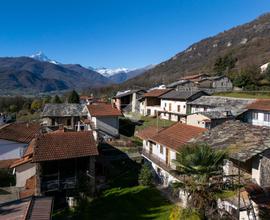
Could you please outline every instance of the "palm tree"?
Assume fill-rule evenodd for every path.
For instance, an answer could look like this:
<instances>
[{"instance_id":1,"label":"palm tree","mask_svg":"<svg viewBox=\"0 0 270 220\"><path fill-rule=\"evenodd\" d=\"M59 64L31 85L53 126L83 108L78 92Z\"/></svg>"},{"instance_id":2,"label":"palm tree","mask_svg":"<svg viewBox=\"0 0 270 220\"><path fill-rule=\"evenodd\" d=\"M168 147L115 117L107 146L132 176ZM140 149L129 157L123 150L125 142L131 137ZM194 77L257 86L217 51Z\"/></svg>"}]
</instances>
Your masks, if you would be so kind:
<instances>
[{"instance_id":1,"label":"palm tree","mask_svg":"<svg viewBox=\"0 0 270 220\"><path fill-rule=\"evenodd\" d=\"M182 181L175 184L175 186L183 189L188 195L187 208L197 210L201 214L202 218L212 217L218 214L217 209L217 200L218 196L222 191L224 185L222 177L222 168L223 162L226 157L226 152L220 150L216 150L205 144L191 144L183 147L178 153L176 160L174 161L177 167L177 172L184 177Z\"/></svg>"}]
</instances>

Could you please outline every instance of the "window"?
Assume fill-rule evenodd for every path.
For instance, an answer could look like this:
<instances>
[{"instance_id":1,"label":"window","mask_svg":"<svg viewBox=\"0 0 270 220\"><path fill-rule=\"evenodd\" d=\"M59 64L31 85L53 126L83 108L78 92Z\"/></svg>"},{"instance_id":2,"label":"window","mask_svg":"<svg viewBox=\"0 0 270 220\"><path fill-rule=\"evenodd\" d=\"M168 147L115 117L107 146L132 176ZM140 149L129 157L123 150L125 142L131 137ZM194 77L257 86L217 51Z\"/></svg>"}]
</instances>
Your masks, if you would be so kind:
<instances>
[{"instance_id":1,"label":"window","mask_svg":"<svg viewBox=\"0 0 270 220\"><path fill-rule=\"evenodd\" d=\"M264 116L264 121L266 122L270 122L270 113L265 113Z\"/></svg>"},{"instance_id":2,"label":"window","mask_svg":"<svg viewBox=\"0 0 270 220\"><path fill-rule=\"evenodd\" d=\"M182 106L178 105L177 107L177 111L180 112L180 107Z\"/></svg>"},{"instance_id":3,"label":"window","mask_svg":"<svg viewBox=\"0 0 270 220\"><path fill-rule=\"evenodd\" d=\"M163 146L160 145L160 154L163 154Z\"/></svg>"},{"instance_id":4,"label":"window","mask_svg":"<svg viewBox=\"0 0 270 220\"><path fill-rule=\"evenodd\" d=\"M171 111L172 104L170 102L169 105L169 111Z\"/></svg>"},{"instance_id":5,"label":"window","mask_svg":"<svg viewBox=\"0 0 270 220\"><path fill-rule=\"evenodd\" d=\"M166 109L167 104L165 101L164 106Z\"/></svg>"},{"instance_id":6,"label":"window","mask_svg":"<svg viewBox=\"0 0 270 220\"><path fill-rule=\"evenodd\" d=\"M258 120L258 112L252 112L252 119L257 120Z\"/></svg>"}]
</instances>

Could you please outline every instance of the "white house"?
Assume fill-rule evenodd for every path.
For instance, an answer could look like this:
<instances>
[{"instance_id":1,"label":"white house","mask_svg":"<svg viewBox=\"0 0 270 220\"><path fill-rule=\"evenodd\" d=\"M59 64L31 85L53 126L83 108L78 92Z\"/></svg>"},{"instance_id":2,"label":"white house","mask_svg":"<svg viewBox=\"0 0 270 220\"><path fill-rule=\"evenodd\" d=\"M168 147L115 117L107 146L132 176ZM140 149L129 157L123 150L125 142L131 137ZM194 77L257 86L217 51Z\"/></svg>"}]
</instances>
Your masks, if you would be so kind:
<instances>
[{"instance_id":1,"label":"white house","mask_svg":"<svg viewBox=\"0 0 270 220\"><path fill-rule=\"evenodd\" d=\"M253 125L263 126L267 126L270 127L270 99L259 99L247 106L248 111L246 112L244 117L247 122Z\"/></svg>"},{"instance_id":2,"label":"white house","mask_svg":"<svg viewBox=\"0 0 270 220\"><path fill-rule=\"evenodd\" d=\"M198 99L199 97L208 95L206 92L202 91L181 91L171 90L171 91L161 96L160 95L161 101L161 106L160 104L161 109L159 110L161 118L173 121L180 121L185 122L186 116L189 112L188 106L187 103L194 100Z\"/></svg>"},{"instance_id":3,"label":"white house","mask_svg":"<svg viewBox=\"0 0 270 220\"><path fill-rule=\"evenodd\" d=\"M108 135L112 137L118 137L119 135L119 117L123 114L116 108L111 104L98 103L94 103L90 105L88 105L84 108L88 111L87 116L92 130L98 130L99 134L106 135Z\"/></svg>"},{"instance_id":4,"label":"white house","mask_svg":"<svg viewBox=\"0 0 270 220\"><path fill-rule=\"evenodd\" d=\"M180 123L176 123L170 127L158 129L154 127L150 127L143 130L137 133L136 136L143 140L143 146L142 155L147 163L152 167L155 174L158 180L163 186L167 186L171 183L177 181L179 177L173 172L176 168L173 162L176 158L178 150L191 139L195 137L201 133L207 129L205 129L196 127Z\"/></svg>"},{"instance_id":5,"label":"white house","mask_svg":"<svg viewBox=\"0 0 270 220\"><path fill-rule=\"evenodd\" d=\"M13 124L8 124L4 126L0 129L0 160L2 160L17 159L22 157L28 145L35 136L35 135L39 133L40 126L38 124L28 123L11 123Z\"/></svg>"}]
</instances>

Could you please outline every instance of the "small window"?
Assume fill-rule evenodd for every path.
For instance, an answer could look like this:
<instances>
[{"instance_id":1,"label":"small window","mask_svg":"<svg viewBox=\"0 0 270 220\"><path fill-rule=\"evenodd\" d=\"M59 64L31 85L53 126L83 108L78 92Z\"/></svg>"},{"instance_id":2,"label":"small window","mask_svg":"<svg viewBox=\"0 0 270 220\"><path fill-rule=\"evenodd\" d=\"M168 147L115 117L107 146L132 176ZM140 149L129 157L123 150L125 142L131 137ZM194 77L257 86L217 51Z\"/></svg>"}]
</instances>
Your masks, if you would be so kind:
<instances>
[{"instance_id":1,"label":"small window","mask_svg":"<svg viewBox=\"0 0 270 220\"><path fill-rule=\"evenodd\" d=\"M163 146L160 145L160 154L163 154Z\"/></svg>"},{"instance_id":2,"label":"small window","mask_svg":"<svg viewBox=\"0 0 270 220\"><path fill-rule=\"evenodd\" d=\"M266 122L270 122L270 113L265 113L264 116L264 121Z\"/></svg>"},{"instance_id":3,"label":"small window","mask_svg":"<svg viewBox=\"0 0 270 220\"><path fill-rule=\"evenodd\" d=\"M252 119L257 120L258 120L258 112L252 112Z\"/></svg>"},{"instance_id":4,"label":"small window","mask_svg":"<svg viewBox=\"0 0 270 220\"><path fill-rule=\"evenodd\" d=\"M178 105L177 108L177 110L179 113L181 109L179 108L182 106Z\"/></svg>"}]
</instances>

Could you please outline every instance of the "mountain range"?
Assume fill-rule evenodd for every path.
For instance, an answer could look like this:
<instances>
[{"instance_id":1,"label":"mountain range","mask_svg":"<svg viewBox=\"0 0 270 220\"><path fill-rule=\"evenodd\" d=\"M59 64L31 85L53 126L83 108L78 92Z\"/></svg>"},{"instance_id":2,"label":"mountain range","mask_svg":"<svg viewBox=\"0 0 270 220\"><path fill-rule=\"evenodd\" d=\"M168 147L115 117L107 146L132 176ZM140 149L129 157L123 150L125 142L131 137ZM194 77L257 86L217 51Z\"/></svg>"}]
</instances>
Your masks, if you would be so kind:
<instances>
[{"instance_id":1,"label":"mountain range","mask_svg":"<svg viewBox=\"0 0 270 220\"><path fill-rule=\"evenodd\" d=\"M211 37L209 37L193 44L183 51L177 54L168 60L157 65L153 68L145 72L143 75L135 77L123 83L118 89L129 89L133 87L149 87L160 84L166 84L175 81L184 76L202 73L213 73L214 65L218 57L219 59L229 54L238 60L237 61L232 71L238 71L244 69L249 66L254 66L258 67L270 61L270 13L267 13L248 23L235 27Z\"/></svg>"},{"instance_id":2,"label":"mountain range","mask_svg":"<svg viewBox=\"0 0 270 220\"><path fill-rule=\"evenodd\" d=\"M113 69L105 68L94 68L96 69L90 68L91 69L101 74L109 79L113 82L118 84L121 83L125 82L125 81L140 75L153 68L154 68L155 65L148 65L142 68L131 69L125 68L117 68Z\"/></svg>"},{"instance_id":3,"label":"mountain range","mask_svg":"<svg viewBox=\"0 0 270 220\"><path fill-rule=\"evenodd\" d=\"M43 52L39 52L28 57L24 56L20 57L4 57L0 58L0 92L5 94L14 93L20 93L33 94L39 92L45 92L60 91L74 89L81 90L87 88L93 88L105 86L117 83L121 83L146 71L149 67L140 69L130 70L123 68L118 71L110 70L110 74L105 75L105 72L99 72L99 69L89 68L84 67L79 64L63 64L55 60L49 59ZM106 70L109 74L109 69ZM105 71L104 67L103 71Z\"/></svg>"},{"instance_id":4,"label":"mountain range","mask_svg":"<svg viewBox=\"0 0 270 220\"><path fill-rule=\"evenodd\" d=\"M213 73L216 60L229 54L237 59L232 71L238 71L248 66L253 65L258 67L270 61L270 13L263 15L248 23L236 27L200 41L193 44L183 51L177 54L168 60L156 65L152 65L142 68L136 69L118 68L114 69L100 68L84 67L78 64L63 64L49 58L41 52L29 57L4 57L0 58L0 92L7 91L17 91L20 93L29 92L33 93L75 89L92 88L108 86L115 84L119 84L116 89L126 89L142 87L150 87L162 84L166 84L177 80L183 76L201 73Z\"/></svg>"}]
</instances>

